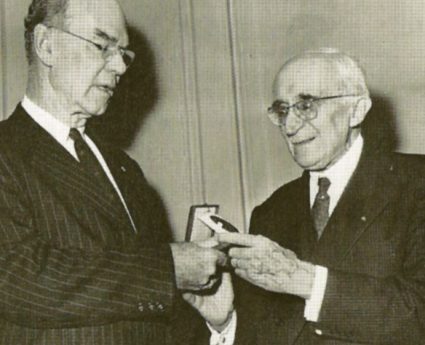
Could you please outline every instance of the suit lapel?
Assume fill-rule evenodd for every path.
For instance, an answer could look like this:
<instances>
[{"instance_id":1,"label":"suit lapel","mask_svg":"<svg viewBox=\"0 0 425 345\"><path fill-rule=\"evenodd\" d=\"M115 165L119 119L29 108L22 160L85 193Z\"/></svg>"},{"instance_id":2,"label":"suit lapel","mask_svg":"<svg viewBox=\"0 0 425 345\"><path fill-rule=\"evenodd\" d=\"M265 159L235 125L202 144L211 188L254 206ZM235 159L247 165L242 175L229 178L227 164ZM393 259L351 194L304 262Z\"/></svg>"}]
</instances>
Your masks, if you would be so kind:
<instances>
[{"instance_id":1,"label":"suit lapel","mask_svg":"<svg viewBox=\"0 0 425 345\"><path fill-rule=\"evenodd\" d=\"M300 186L296 189L298 193L291 198L296 201L296 206L294 214L297 218L295 224L293 237L295 235L294 241L297 245L294 251L299 255L300 259L307 260L310 258L316 245L316 236L310 212L309 176L308 172L304 172L300 180L299 179Z\"/></svg>"},{"instance_id":2,"label":"suit lapel","mask_svg":"<svg viewBox=\"0 0 425 345\"><path fill-rule=\"evenodd\" d=\"M319 241L316 241L316 236L310 212L309 174L305 172L287 200L294 200L294 208L286 217L295 217L288 241L287 245L284 240L282 244L295 251L300 259L305 260L328 267L332 267L346 256L362 234L366 231L371 223L384 209L390 201L394 199L398 187L392 173L391 161L387 156L381 157L365 151L362 155L359 164L335 209ZM282 320L282 326L287 343L292 344L296 342L303 328L306 324L305 320L300 316L304 307L301 303L296 305L299 310L288 313L289 318ZM275 313L279 315L282 311L276 309Z\"/></svg>"},{"instance_id":3,"label":"suit lapel","mask_svg":"<svg viewBox=\"0 0 425 345\"><path fill-rule=\"evenodd\" d=\"M280 243L281 245L294 251L301 260L309 260L316 244L315 232L310 214L309 179L309 173L305 171L301 178L296 181L283 202L290 201L289 205L283 205L282 214L277 210L277 217L273 222L277 227L273 233L275 237L273 239ZM287 303L284 307L286 312L282 314L282 303L272 303L269 312L277 324L277 328L272 328L271 330L277 329L277 333L272 335L276 339L285 339L286 344L293 344L302 330L306 322L301 316L304 308L304 303ZM282 231L282 224L286 227L287 231ZM282 207L279 202L279 208Z\"/></svg>"},{"instance_id":4,"label":"suit lapel","mask_svg":"<svg viewBox=\"0 0 425 345\"><path fill-rule=\"evenodd\" d=\"M133 229L133 228L124 207L123 209L133 232L136 230L139 234L143 225L142 223L145 218L140 216L140 212L136 212L143 208L138 198L136 197L134 181L128 176L130 168L126 163L117 159L113 149L109 145L105 145L103 141L98 138L94 133L90 133L90 137L95 141L105 160L127 206L127 208L137 229ZM122 205L121 199L120 204Z\"/></svg>"},{"instance_id":5,"label":"suit lapel","mask_svg":"<svg viewBox=\"0 0 425 345\"><path fill-rule=\"evenodd\" d=\"M313 255L313 260L315 263L330 267L341 261L350 251L362 234L393 198L396 193L398 187L392 173L392 168L391 161L387 155L374 155L366 150L362 155L358 166L345 190L342 195L317 245Z\"/></svg>"},{"instance_id":6,"label":"suit lapel","mask_svg":"<svg viewBox=\"0 0 425 345\"><path fill-rule=\"evenodd\" d=\"M69 206L70 211L76 213L76 218L79 218L78 214L78 208L90 205L104 216L109 222L116 223L119 229L129 223L128 218L116 193L112 193L102 186L96 183L90 173L84 170L75 158L50 135L45 130L32 120L30 116L19 106L16 116L18 121L20 122L19 127L30 140L27 151L27 157L33 169L45 183L51 185L51 190L55 192L57 196Z\"/></svg>"}]
</instances>

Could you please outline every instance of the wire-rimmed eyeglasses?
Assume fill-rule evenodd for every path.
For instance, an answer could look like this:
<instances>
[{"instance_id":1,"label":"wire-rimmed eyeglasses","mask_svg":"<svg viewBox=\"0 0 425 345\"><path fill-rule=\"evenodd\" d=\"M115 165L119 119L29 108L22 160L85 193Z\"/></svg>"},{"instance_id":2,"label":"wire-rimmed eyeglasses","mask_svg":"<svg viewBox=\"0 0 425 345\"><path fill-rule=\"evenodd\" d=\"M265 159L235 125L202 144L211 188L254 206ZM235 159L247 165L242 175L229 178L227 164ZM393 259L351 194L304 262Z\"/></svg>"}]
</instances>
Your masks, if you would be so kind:
<instances>
[{"instance_id":1,"label":"wire-rimmed eyeglasses","mask_svg":"<svg viewBox=\"0 0 425 345\"><path fill-rule=\"evenodd\" d=\"M291 105L285 101L279 100L274 101L272 105L268 109L268 115L270 120L274 125L281 126L285 126L287 118L290 112L290 109L293 108L294 114L298 117L303 121L311 121L317 117L318 111L317 101L333 99L347 97L357 97L360 95L350 94L344 95L338 95L322 97L310 97L301 100Z\"/></svg>"},{"instance_id":2,"label":"wire-rimmed eyeglasses","mask_svg":"<svg viewBox=\"0 0 425 345\"><path fill-rule=\"evenodd\" d=\"M122 57L123 61L127 68L133 63L136 54L132 51L128 49L115 44L100 44L81 36L66 30L57 28L58 27L49 26L49 28L53 28L57 30L67 34L84 41L93 45L100 52L103 59L107 61L113 56L118 53Z\"/></svg>"}]
</instances>

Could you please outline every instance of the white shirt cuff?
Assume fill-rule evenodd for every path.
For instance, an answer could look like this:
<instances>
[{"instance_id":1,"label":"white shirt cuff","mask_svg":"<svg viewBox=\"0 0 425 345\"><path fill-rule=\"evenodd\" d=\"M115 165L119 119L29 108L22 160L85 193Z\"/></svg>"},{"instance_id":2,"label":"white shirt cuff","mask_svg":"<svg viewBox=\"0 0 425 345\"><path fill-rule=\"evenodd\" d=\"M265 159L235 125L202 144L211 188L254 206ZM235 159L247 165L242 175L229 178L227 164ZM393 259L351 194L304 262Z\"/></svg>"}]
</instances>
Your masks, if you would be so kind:
<instances>
[{"instance_id":1,"label":"white shirt cuff","mask_svg":"<svg viewBox=\"0 0 425 345\"><path fill-rule=\"evenodd\" d=\"M235 339L237 320L237 316L236 311L233 311L230 322L222 332L219 332L212 328L210 324L207 321L207 325L211 333L210 341L210 345L233 345Z\"/></svg>"},{"instance_id":2,"label":"white shirt cuff","mask_svg":"<svg viewBox=\"0 0 425 345\"><path fill-rule=\"evenodd\" d=\"M306 320L314 322L318 321L321 308L325 293L327 282L328 272L328 268L316 265L315 268L315 276L312 289L311 298L307 299L304 311L304 316Z\"/></svg>"}]
</instances>

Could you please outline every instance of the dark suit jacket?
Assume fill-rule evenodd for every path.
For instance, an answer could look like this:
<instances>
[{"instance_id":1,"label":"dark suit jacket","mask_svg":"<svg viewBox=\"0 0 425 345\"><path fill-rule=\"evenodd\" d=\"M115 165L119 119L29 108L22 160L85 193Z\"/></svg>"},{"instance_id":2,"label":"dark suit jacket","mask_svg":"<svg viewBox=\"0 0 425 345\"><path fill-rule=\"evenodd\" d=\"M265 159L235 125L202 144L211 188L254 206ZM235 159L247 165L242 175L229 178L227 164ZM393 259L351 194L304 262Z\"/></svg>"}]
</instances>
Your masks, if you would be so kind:
<instances>
[{"instance_id":1,"label":"dark suit jacket","mask_svg":"<svg viewBox=\"0 0 425 345\"><path fill-rule=\"evenodd\" d=\"M68 152L26 114L19 105L10 118L0 124L0 344L14 345L35 344L109 344L118 345L172 343L167 324L173 311L175 289L171 251L166 243L169 239L167 224L158 202L145 180L139 166L121 151L93 138L103 155L123 195L137 227L137 235L133 230L118 195L100 187Z\"/></svg>"},{"instance_id":2,"label":"dark suit jacket","mask_svg":"<svg viewBox=\"0 0 425 345\"><path fill-rule=\"evenodd\" d=\"M303 299L293 296L268 292L239 281L237 295L238 324L236 343L245 345L336 344L425 344L425 313L425 172L423 168L423 158L398 154L370 152L366 145L358 166L335 209L320 240L316 241L310 213L309 198L309 177L307 172L300 178L281 187L266 201L252 212L250 233L263 235L294 251L301 259L329 268L329 274L325 295L318 323L306 322L303 316L305 304ZM321 335L316 334L317 329Z\"/></svg>"}]
</instances>

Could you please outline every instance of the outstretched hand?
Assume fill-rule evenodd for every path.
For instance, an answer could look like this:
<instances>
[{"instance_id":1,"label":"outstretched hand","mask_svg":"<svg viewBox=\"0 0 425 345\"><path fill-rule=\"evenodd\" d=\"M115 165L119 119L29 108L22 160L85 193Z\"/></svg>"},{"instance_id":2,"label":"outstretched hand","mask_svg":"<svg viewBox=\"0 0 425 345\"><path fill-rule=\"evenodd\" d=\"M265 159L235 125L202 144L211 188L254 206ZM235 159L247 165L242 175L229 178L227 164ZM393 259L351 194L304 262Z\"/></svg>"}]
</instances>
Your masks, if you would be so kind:
<instances>
[{"instance_id":1,"label":"outstretched hand","mask_svg":"<svg viewBox=\"0 0 425 345\"><path fill-rule=\"evenodd\" d=\"M235 273L249 282L257 286L270 291L296 295L306 299L310 298L312 288L314 279L315 269L314 265L304 261L299 260L294 252L282 247L277 243L267 238L260 235L238 234L234 233L218 234L218 240L223 243L228 243L239 246L230 249L229 254L231 258L231 264L235 269Z\"/></svg>"}]
</instances>

